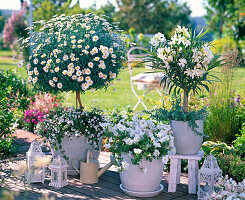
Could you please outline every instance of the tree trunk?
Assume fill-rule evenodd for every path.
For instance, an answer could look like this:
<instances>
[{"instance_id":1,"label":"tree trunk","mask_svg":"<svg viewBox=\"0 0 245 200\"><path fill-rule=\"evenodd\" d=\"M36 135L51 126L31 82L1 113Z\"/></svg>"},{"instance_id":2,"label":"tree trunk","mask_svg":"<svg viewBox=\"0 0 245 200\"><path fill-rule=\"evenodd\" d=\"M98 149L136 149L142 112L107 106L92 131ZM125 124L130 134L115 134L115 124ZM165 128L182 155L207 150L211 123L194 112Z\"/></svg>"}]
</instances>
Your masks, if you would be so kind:
<instances>
[{"instance_id":1,"label":"tree trunk","mask_svg":"<svg viewBox=\"0 0 245 200\"><path fill-rule=\"evenodd\" d=\"M82 108L83 108L81 101L80 95L80 91L77 91L76 94L76 108L77 110L78 106L79 103L79 107Z\"/></svg>"},{"instance_id":2,"label":"tree trunk","mask_svg":"<svg viewBox=\"0 0 245 200\"><path fill-rule=\"evenodd\" d=\"M185 89L184 91L184 95L183 106L183 110L186 112L188 112L188 93Z\"/></svg>"}]
</instances>

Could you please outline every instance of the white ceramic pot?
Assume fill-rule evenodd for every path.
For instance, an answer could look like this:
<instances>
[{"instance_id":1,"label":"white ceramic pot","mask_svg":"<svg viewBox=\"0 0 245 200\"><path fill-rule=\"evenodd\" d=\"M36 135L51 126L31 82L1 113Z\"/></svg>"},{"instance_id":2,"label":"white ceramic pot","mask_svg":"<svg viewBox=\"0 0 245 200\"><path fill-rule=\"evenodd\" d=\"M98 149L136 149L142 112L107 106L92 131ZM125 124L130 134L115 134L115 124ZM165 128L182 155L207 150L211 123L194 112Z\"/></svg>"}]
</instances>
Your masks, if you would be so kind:
<instances>
[{"instance_id":1,"label":"white ceramic pot","mask_svg":"<svg viewBox=\"0 0 245 200\"><path fill-rule=\"evenodd\" d=\"M145 160L145 159L140 162L140 165L133 165L130 160L131 160L131 155L124 155L123 161L126 161L129 165L127 170L124 170L120 172L120 177L122 185L123 188L130 191L135 192L143 192L143 194L147 194L147 192L153 192L158 190L162 179L163 172L163 168L164 166L161 160L154 159L152 162L148 161Z\"/></svg>"},{"instance_id":2,"label":"white ceramic pot","mask_svg":"<svg viewBox=\"0 0 245 200\"><path fill-rule=\"evenodd\" d=\"M172 120L171 123L171 127L173 132L174 140L174 144L176 148L176 153L179 154L187 154L185 155L195 154L199 151L203 141L203 136L198 135L193 131L191 126L186 122L182 121L178 121ZM198 126L197 131L201 133L203 133L203 120L197 120L196 122Z\"/></svg>"},{"instance_id":3,"label":"white ceramic pot","mask_svg":"<svg viewBox=\"0 0 245 200\"><path fill-rule=\"evenodd\" d=\"M93 146L88 143L83 135L80 137L72 136L69 138L68 136L64 136L64 138L62 138L62 143L61 141L62 148L65 152L63 153L69 158L68 163L69 164L68 171L68 175L78 175L78 174L72 165L72 160L74 161L74 165L78 168L76 169L80 169L80 161L86 162L87 149L92 149L93 157L93 159L98 160L99 155L100 151L98 151L94 150ZM55 154L55 156L61 155L62 156L61 150L59 150L54 152Z\"/></svg>"}]
</instances>

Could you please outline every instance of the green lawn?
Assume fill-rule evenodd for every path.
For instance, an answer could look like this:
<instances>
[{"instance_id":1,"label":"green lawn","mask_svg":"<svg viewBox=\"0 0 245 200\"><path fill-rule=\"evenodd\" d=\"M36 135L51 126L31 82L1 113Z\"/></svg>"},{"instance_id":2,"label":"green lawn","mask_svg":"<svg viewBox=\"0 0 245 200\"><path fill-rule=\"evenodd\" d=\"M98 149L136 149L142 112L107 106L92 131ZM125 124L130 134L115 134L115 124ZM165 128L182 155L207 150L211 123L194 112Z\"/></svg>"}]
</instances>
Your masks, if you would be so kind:
<instances>
[{"instance_id":1,"label":"green lawn","mask_svg":"<svg viewBox=\"0 0 245 200\"><path fill-rule=\"evenodd\" d=\"M113 87L109 87L107 91L103 90L98 91L94 92L87 92L83 95L81 97L82 102L85 107L90 108L94 106L98 106L102 109L107 109L111 110L117 105L124 108L128 105L134 106L136 104L137 100L132 91L130 86L129 75L128 69L121 72L118 78L122 80L118 81L115 81L115 85ZM1 57L1 55L9 55L5 52L0 52L0 69L4 70L10 69L14 70L17 69L17 73L19 73L21 78L26 79L27 75L24 68L18 68L15 61L13 61L12 57ZM235 73L234 77L233 84L234 89L236 89L238 93L244 96L245 92L245 68L239 68ZM64 98L65 100L64 104L71 106L75 104L75 93L63 93ZM160 96L156 91L153 91L147 95L147 98L155 100L159 100ZM133 70L133 76L141 72L146 71L146 69L142 67L134 67ZM218 77L220 74L220 70L218 68L215 73ZM139 106L137 110L142 110L144 106ZM153 105L147 104L148 107L153 109ZM139 91L139 94L141 95L146 91ZM116 91L113 90L116 89Z\"/></svg>"}]
</instances>

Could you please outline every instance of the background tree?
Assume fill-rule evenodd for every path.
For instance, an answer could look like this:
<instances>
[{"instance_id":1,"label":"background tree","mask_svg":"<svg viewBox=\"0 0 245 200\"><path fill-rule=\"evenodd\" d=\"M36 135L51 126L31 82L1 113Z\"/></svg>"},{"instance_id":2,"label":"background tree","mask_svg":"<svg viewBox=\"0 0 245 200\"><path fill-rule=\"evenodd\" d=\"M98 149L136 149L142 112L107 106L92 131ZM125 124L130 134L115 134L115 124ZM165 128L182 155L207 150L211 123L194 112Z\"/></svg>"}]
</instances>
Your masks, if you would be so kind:
<instances>
[{"instance_id":1,"label":"background tree","mask_svg":"<svg viewBox=\"0 0 245 200\"><path fill-rule=\"evenodd\" d=\"M135 28L136 32L149 33L153 33L160 32L164 33L168 37L171 31L175 28L177 24L186 26L190 25L190 21L189 17L191 12L189 8L186 3L180 3L176 0L172 0L168 1L164 0L116 0L117 4L119 8L119 12L115 13L116 21L120 21L121 23L120 25L123 30L127 30L130 28Z\"/></svg>"}]
</instances>

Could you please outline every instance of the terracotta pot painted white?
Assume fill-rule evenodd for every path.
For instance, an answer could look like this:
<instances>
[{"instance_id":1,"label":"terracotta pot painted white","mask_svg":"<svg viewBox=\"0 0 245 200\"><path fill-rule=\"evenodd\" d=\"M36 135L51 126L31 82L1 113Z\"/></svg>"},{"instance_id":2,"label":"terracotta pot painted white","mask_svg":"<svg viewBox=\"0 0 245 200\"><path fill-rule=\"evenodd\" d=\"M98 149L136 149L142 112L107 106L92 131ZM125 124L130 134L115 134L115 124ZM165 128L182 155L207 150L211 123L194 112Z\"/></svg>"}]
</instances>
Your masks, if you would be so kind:
<instances>
[{"instance_id":1,"label":"terracotta pot painted white","mask_svg":"<svg viewBox=\"0 0 245 200\"><path fill-rule=\"evenodd\" d=\"M189 155L198 153L199 149L200 150L203 140L203 136L198 135L193 131L191 126L188 123L188 122L172 120L171 123L171 127L173 132L174 140L174 144L176 148L176 153L178 154L182 154ZM199 127L197 129L198 132L203 133L203 120L197 120L196 122Z\"/></svg>"},{"instance_id":2,"label":"terracotta pot painted white","mask_svg":"<svg viewBox=\"0 0 245 200\"><path fill-rule=\"evenodd\" d=\"M98 151L94 150L93 146L88 143L83 135L81 137L77 137L74 135L69 138L68 136L64 136L64 138L62 138L62 143L61 141L62 148L65 152L65 155L69 158L68 163L69 164L68 171L68 175L78 175L78 174L72 165L72 160L74 161L74 165L75 165L77 169L80 169L80 161L86 162L87 153L88 149L92 149L93 157L93 159L98 160L99 155L100 151ZM55 154L55 156L61 155L62 156L61 150L59 150L54 152Z\"/></svg>"},{"instance_id":3,"label":"terracotta pot painted white","mask_svg":"<svg viewBox=\"0 0 245 200\"><path fill-rule=\"evenodd\" d=\"M120 172L120 177L123 188L124 188L131 191L138 192L145 192L143 193L149 192L153 192L159 189L160 183L162 179L163 172L163 168L164 166L161 160L154 159L152 162L144 160L140 161L140 165L133 165L130 160L131 159L131 155L124 155L123 161L126 161L129 165L127 170L124 170ZM144 170L146 167L147 171L145 173Z\"/></svg>"}]
</instances>

